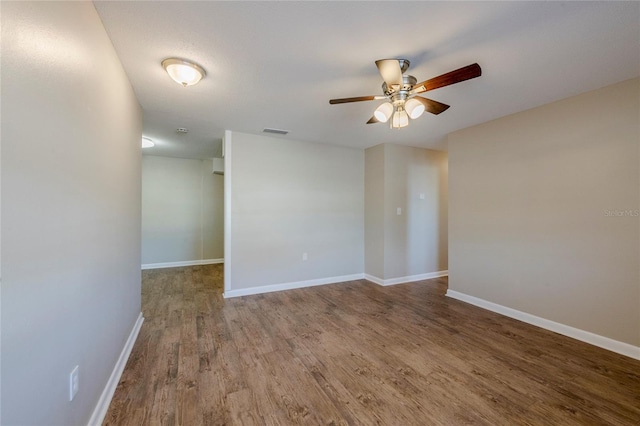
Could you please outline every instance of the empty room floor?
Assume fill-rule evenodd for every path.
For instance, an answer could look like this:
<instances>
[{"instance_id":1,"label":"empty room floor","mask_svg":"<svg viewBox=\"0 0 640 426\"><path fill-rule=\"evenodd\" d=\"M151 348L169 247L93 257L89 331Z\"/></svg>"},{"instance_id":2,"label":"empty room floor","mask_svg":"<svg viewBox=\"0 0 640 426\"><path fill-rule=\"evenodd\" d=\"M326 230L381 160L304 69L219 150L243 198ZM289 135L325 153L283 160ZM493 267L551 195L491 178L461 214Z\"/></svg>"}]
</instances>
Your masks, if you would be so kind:
<instances>
[{"instance_id":1,"label":"empty room floor","mask_svg":"<svg viewBox=\"0 0 640 426\"><path fill-rule=\"evenodd\" d=\"M222 265L203 266L143 271L143 325L104 422L105 425L294 425L451 425L474 424L499 425L640 425L640 362L446 297L447 278L383 287L365 280L223 300Z\"/></svg>"}]
</instances>

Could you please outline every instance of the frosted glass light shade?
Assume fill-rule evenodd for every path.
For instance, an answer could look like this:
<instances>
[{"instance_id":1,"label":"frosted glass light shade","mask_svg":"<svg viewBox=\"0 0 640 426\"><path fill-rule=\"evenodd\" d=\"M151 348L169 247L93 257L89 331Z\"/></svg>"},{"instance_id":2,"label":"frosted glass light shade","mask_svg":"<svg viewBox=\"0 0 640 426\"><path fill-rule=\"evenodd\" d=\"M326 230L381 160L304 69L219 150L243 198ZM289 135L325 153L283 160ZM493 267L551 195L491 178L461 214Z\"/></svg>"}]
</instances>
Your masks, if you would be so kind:
<instances>
[{"instance_id":1,"label":"frosted glass light shade","mask_svg":"<svg viewBox=\"0 0 640 426\"><path fill-rule=\"evenodd\" d=\"M194 63L175 58L171 58L163 60L162 65L172 79L185 87L196 84L206 75L206 73L203 68Z\"/></svg>"},{"instance_id":2,"label":"frosted glass light shade","mask_svg":"<svg viewBox=\"0 0 640 426\"><path fill-rule=\"evenodd\" d=\"M405 104L405 109L408 115L411 119L415 119L419 117L423 114L425 110L425 106L421 102L414 98L407 100Z\"/></svg>"},{"instance_id":3,"label":"frosted glass light shade","mask_svg":"<svg viewBox=\"0 0 640 426\"><path fill-rule=\"evenodd\" d=\"M393 115L392 122L392 127L395 128L399 128L404 127L408 125L408 115L406 111L404 110L398 110L400 111L396 111Z\"/></svg>"},{"instance_id":4,"label":"frosted glass light shade","mask_svg":"<svg viewBox=\"0 0 640 426\"><path fill-rule=\"evenodd\" d=\"M380 122L387 122L393 113L393 106L391 103L387 102L382 104L374 111L374 117Z\"/></svg>"},{"instance_id":5,"label":"frosted glass light shade","mask_svg":"<svg viewBox=\"0 0 640 426\"><path fill-rule=\"evenodd\" d=\"M155 143L150 139L146 137L142 137L142 148L149 148L155 146Z\"/></svg>"}]
</instances>

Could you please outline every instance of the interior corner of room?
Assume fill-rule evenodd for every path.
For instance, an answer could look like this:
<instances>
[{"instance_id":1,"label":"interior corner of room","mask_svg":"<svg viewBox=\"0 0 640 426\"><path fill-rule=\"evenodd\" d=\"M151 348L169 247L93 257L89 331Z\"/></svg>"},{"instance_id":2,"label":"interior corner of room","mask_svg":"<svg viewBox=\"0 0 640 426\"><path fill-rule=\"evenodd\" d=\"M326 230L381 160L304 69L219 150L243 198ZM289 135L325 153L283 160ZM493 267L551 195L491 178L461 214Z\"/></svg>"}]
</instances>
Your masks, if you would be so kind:
<instances>
[{"instance_id":1,"label":"interior corner of room","mask_svg":"<svg viewBox=\"0 0 640 426\"><path fill-rule=\"evenodd\" d=\"M219 263L224 261L224 238L223 209L224 203L223 176L213 172L213 159L194 159L147 155L142 155L142 268L147 269Z\"/></svg>"}]
</instances>

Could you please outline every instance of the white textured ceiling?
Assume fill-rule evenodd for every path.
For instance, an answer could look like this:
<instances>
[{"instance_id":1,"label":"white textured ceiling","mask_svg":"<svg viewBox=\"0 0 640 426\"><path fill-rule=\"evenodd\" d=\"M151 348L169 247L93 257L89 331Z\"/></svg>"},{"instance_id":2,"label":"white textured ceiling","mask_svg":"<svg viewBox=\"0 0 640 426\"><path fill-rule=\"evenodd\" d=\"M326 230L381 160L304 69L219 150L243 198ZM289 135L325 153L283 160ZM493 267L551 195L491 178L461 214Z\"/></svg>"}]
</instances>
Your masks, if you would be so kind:
<instances>
[{"instance_id":1,"label":"white textured ceiling","mask_svg":"<svg viewBox=\"0 0 640 426\"><path fill-rule=\"evenodd\" d=\"M144 110L144 134L154 139L158 145L144 153L197 158L216 156L224 129L260 135L265 126L290 130L288 138L362 148L386 142L445 150L447 133L640 75L640 2L181 2L94 2ZM390 129L384 124L365 125L380 101L329 105L330 98L381 94L381 79L373 61L384 58L406 58L412 62L408 73L421 81L475 62L484 69L481 77L430 92L424 95L452 106L439 116L425 114L402 129ZM171 81L159 63L168 56L190 59L204 67L208 75L196 86L184 88ZM177 127L189 127L190 133L182 136L174 132Z\"/></svg>"}]
</instances>

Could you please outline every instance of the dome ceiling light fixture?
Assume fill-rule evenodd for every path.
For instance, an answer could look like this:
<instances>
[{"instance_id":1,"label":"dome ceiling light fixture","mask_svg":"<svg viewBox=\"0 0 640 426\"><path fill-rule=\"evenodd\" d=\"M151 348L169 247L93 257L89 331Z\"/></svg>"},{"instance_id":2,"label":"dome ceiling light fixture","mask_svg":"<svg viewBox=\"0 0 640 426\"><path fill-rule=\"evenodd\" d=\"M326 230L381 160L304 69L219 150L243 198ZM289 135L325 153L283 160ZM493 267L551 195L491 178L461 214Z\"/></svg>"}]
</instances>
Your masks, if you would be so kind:
<instances>
[{"instance_id":1,"label":"dome ceiling light fixture","mask_svg":"<svg viewBox=\"0 0 640 426\"><path fill-rule=\"evenodd\" d=\"M431 79L418 83L416 78L403 73L409 68L410 62L406 59L384 59L375 62L378 69L384 81L382 87L384 95L355 97L329 100L329 104L336 104L375 100L386 100L386 102L378 106L367 124L389 122L390 128L399 128L406 127L409 123L409 119L417 119L426 111L435 115L440 114L451 106L419 96L417 94L478 77L482 74L480 66L476 63L458 69Z\"/></svg>"},{"instance_id":2,"label":"dome ceiling light fixture","mask_svg":"<svg viewBox=\"0 0 640 426\"><path fill-rule=\"evenodd\" d=\"M195 63L185 60L177 58L169 58L162 61L162 66L173 80L185 87L197 84L200 80L206 76L206 73L204 69Z\"/></svg>"}]
</instances>

